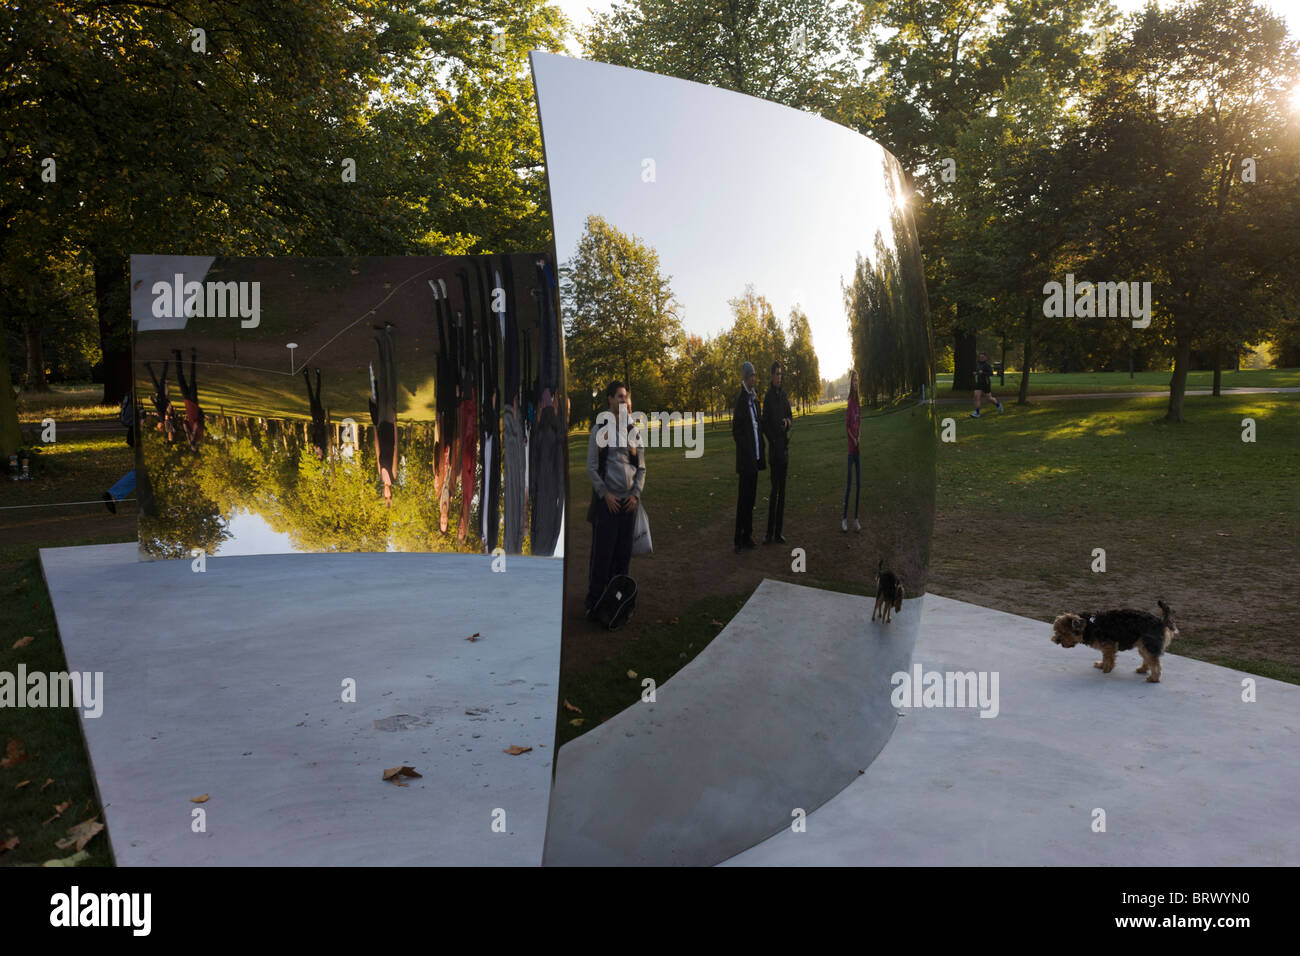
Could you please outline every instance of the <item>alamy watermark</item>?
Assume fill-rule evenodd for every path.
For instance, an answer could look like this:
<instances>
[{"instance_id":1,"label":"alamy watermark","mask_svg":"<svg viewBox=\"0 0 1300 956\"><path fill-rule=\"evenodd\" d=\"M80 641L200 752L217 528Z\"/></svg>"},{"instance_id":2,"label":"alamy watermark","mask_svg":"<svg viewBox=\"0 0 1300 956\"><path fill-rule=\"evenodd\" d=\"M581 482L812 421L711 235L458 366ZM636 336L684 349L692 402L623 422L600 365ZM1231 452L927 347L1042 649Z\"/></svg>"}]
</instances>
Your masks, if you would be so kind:
<instances>
[{"instance_id":1,"label":"alamy watermark","mask_svg":"<svg viewBox=\"0 0 1300 956\"><path fill-rule=\"evenodd\" d=\"M1099 282L1083 281L1076 283L1073 273L1067 273L1064 284L1052 280L1043 286L1044 300L1043 315L1050 318L1087 318L1091 317L1102 318L1113 317L1132 318L1132 328L1146 328L1150 325L1152 282Z\"/></svg>"},{"instance_id":2,"label":"alamy watermark","mask_svg":"<svg viewBox=\"0 0 1300 956\"><path fill-rule=\"evenodd\" d=\"M28 672L25 664L18 664L17 673L0 670L0 709L9 708L80 707L85 718L99 718L103 711L103 672Z\"/></svg>"},{"instance_id":3,"label":"alamy watermark","mask_svg":"<svg viewBox=\"0 0 1300 956\"><path fill-rule=\"evenodd\" d=\"M895 708L979 707L981 718L995 718L999 712L999 671L955 672L924 671L921 663L914 663L911 673L904 671L895 672L891 677L891 702Z\"/></svg>"},{"instance_id":4,"label":"alamy watermark","mask_svg":"<svg viewBox=\"0 0 1300 956\"><path fill-rule=\"evenodd\" d=\"M151 291L155 297L152 307L152 315L157 318L202 317L240 317L242 328L256 328L260 323L260 281L201 282L193 280L185 283L183 274L176 273L172 282L161 280L152 285Z\"/></svg>"},{"instance_id":5,"label":"alamy watermark","mask_svg":"<svg viewBox=\"0 0 1300 956\"><path fill-rule=\"evenodd\" d=\"M629 424L636 430L633 440L637 448L661 448L678 447L685 449L685 458L698 458L703 455L704 421L702 413L660 412L647 413L639 411L628 413L626 406L620 405L617 414L608 410L600 412L596 417L597 447L626 447ZM658 423L658 429L651 429L651 423Z\"/></svg>"}]
</instances>

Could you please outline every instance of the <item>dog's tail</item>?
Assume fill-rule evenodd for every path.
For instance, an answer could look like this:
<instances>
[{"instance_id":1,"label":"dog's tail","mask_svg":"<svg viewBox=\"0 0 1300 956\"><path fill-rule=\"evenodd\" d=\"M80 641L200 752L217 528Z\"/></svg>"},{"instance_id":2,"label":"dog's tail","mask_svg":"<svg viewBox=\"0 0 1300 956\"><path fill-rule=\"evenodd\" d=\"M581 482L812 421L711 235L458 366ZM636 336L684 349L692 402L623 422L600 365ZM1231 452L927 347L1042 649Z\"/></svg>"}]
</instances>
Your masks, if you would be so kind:
<instances>
[{"instance_id":1,"label":"dog's tail","mask_svg":"<svg viewBox=\"0 0 1300 956\"><path fill-rule=\"evenodd\" d=\"M1157 602L1163 613L1162 621L1164 628L1164 638L1162 650L1166 650L1174 637L1178 636L1179 632L1175 622L1173 621L1171 608L1161 598Z\"/></svg>"}]
</instances>

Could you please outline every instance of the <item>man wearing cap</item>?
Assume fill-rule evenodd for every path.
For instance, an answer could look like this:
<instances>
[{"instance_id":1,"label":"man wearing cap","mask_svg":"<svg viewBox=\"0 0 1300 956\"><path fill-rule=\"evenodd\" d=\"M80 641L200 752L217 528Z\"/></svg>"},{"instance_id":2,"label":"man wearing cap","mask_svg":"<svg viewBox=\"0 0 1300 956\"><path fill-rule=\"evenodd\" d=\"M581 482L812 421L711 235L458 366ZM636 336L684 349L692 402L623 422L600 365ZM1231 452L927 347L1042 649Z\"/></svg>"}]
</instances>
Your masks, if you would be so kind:
<instances>
[{"instance_id":1,"label":"man wearing cap","mask_svg":"<svg viewBox=\"0 0 1300 956\"><path fill-rule=\"evenodd\" d=\"M739 483L734 545L736 553L756 546L752 534L753 509L756 496L758 472L765 469L764 443L759 430L761 410L755 387L756 372L752 363L745 361L742 367L743 385L738 394L733 413L732 431L736 449L736 470L739 476Z\"/></svg>"}]
</instances>

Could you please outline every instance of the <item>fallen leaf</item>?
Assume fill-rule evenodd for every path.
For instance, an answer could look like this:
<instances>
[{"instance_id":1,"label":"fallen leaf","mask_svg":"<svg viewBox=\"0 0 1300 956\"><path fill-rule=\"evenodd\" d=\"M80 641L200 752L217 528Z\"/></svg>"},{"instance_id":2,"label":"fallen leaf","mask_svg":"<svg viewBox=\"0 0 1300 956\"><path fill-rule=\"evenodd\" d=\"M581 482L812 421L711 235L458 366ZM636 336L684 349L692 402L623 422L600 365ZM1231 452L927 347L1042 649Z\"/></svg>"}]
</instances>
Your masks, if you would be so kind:
<instances>
[{"instance_id":1,"label":"fallen leaf","mask_svg":"<svg viewBox=\"0 0 1300 956\"><path fill-rule=\"evenodd\" d=\"M30 779L22 781L15 785L14 789L19 790L27 786L31 783Z\"/></svg>"},{"instance_id":2,"label":"fallen leaf","mask_svg":"<svg viewBox=\"0 0 1300 956\"><path fill-rule=\"evenodd\" d=\"M421 778L422 775L409 766L403 765L383 770L383 780L391 781L400 786L408 786L397 778L404 776L414 778Z\"/></svg>"},{"instance_id":3,"label":"fallen leaf","mask_svg":"<svg viewBox=\"0 0 1300 956\"><path fill-rule=\"evenodd\" d=\"M55 813L60 815L68 809L71 805L71 801L66 801L62 803L54 805Z\"/></svg>"},{"instance_id":4,"label":"fallen leaf","mask_svg":"<svg viewBox=\"0 0 1300 956\"><path fill-rule=\"evenodd\" d=\"M580 708L572 704L566 699L563 701L563 705L566 710L577 713L582 713Z\"/></svg>"},{"instance_id":5,"label":"fallen leaf","mask_svg":"<svg viewBox=\"0 0 1300 956\"><path fill-rule=\"evenodd\" d=\"M54 783L54 779L48 777L44 784L41 785L40 791L42 792Z\"/></svg>"},{"instance_id":6,"label":"fallen leaf","mask_svg":"<svg viewBox=\"0 0 1300 956\"><path fill-rule=\"evenodd\" d=\"M25 761L28 757L24 750L23 744L18 740L14 738L9 738L6 747L6 756L0 760L0 769L8 769L17 765Z\"/></svg>"},{"instance_id":7,"label":"fallen leaf","mask_svg":"<svg viewBox=\"0 0 1300 956\"><path fill-rule=\"evenodd\" d=\"M638 675L634 670L628 669L627 674L628 678L632 679L636 679Z\"/></svg>"},{"instance_id":8,"label":"fallen leaf","mask_svg":"<svg viewBox=\"0 0 1300 956\"><path fill-rule=\"evenodd\" d=\"M90 855L88 851L82 850L72 856L59 859L53 859L45 861L41 866L48 867L74 867L90 859Z\"/></svg>"},{"instance_id":9,"label":"fallen leaf","mask_svg":"<svg viewBox=\"0 0 1300 956\"><path fill-rule=\"evenodd\" d=\"M585 718L574 718L569 721L570 725L577 727L583 725L585 722Z\"/></svg>"},{"instance_id":10,"label":"fallen leaf","mask_svg":"<svg viewBox=\"0 0 1300 956\"><path fill-rule=\"evenodd\" d=\"M18 837L14 836L0 843L0 852L3 852L15 849L19 845L20 841Z\"/></svg>"},{"instance_id":11,"label":"fallen leaf","mask_svg":"<svg viewBox=\"0 0 1300 956\"><path fill-rule=\"evenodd\" d=\"M533 749L530 747L520 747L517 745L513 745L502 752L512 755L518 755L529 752Z\"/></svg>"},{"instance_id":12,"label":"fallen leaf","mask_svg":"<svg viewBox=\"0 0 1300 956\"><path fill-rule=\"evenodd\" d=\"M56 842L57 848L65 850L75 846L76 851L81 851L90 840L98 833L104 829L104 825L92 819L83 822L67 829L69 836Z\"/></svg>"},{"instance_id":13,"label":"fallen leaf","mask_svg":"<svg viewBox=\"0 0 1300 956\"><path fill-rule=\"evenodd\" d=\"M21 648L31 644L34 640L34 636L28 635L17 640L12 646L13 649Z\"/></svg>"},{"instance_id":14,"label":"fallen leaf","mask_svg":"<svg viewBox=\"0 0 1300 956\"><path fill-rule=\"evenodd\" d=\"M191 798L191 802L196 803L206 803L210 798L209 794L206 793L199 796Z\"/></svg>"},{"instance_id":15,"label":"fallen leaf","mask_svg":"<svg viewBox=\"0 0 1300 956\"><path fill-rule=\"evenodd\" d=\"M711 619L711 624L716 627L726 627L725 623L715 619Z\"/></svg>"},{"instance_id":16,"label":"fallen leaf","mask_svg":"<svg viewBox=\"0 0 1300 956\"><path fill-rule=\"evenodd\" d=\"M475 642L481 639L481 636L479 632L475 632L474 634L464 639L471 642Z\"/></svg>"}]
</instances>

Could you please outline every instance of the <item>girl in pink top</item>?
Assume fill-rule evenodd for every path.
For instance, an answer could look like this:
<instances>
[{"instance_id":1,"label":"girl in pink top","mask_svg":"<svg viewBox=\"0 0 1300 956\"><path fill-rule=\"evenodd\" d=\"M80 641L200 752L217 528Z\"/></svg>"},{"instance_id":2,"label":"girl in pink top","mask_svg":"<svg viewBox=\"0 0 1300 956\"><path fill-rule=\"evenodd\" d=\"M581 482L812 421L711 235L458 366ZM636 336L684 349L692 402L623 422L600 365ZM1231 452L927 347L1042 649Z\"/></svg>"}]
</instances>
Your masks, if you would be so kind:
<instances>
[{"instance_id":1,"label":"girl in pink top","mask_svg":"<svg viewBox=\"0 0 1300 956\"><path fill-rule=\"evenodd\" d=\"M850 487L854 487L855 474L856 484L854 499L854 523L855 531L861 531L861 526L858 520L861 476L860 471L860 433L861 421L858 391L858 380L856 371L850 371L850 386L846 416L846 428L848 443L846 486L842 519L842 531L847 532L848 528L847 512Z\"/></svg>"}]
</instances>

